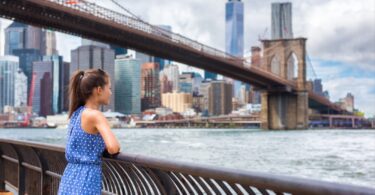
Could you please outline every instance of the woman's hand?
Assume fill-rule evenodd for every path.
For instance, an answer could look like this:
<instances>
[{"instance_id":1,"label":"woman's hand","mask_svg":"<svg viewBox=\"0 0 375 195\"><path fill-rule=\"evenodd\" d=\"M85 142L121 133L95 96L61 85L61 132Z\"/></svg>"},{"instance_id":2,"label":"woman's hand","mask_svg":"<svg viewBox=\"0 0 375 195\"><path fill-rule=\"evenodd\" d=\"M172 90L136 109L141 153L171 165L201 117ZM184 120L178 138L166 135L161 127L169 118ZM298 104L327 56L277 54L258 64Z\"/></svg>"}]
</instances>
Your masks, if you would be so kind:
<instances>
[{"instance_id":1,"label":"woman's hand","mask_svg":"<svg viewBox=\"0 0 375 195\"><path fill-rule=\"evenodd\" d=\"M120 152L114 154L110 154L107 149L105 149L102 155L103 157L108 158L112 158L117 156Z\"/></svg>"}]
</instances>

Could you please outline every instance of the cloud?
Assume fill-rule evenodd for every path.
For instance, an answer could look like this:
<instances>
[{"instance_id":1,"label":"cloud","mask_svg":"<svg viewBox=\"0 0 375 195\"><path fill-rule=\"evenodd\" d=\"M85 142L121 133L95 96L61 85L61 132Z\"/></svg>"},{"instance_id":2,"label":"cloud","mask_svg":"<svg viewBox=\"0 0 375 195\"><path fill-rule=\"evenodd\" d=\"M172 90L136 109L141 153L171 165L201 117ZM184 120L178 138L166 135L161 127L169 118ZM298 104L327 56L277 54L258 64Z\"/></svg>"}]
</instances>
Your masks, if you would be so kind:
<instances>
[{"instance_id":1,"label":"cloud","mask_svg":"<svg viewBox=\"0 0 375 195\"><path fill-rule=\"evenodd\" d=\"M313 56L328 60L342 61L351 64L355 64L357 69L358 68L365 70L375 71L375 5L374 1L363 1L348 0L344 1L331 1L323 6L319 6L311 7L311 9L306 15L306 20L310 22L305 26L306 30L306 34L309 39L310 51Z\"/></svg>"},{"instance_id":2,"label":"cloud","mask_svg":"<svg viewBox=\"0 0 375 195\"><path fill-rule=\"evenodd\" d=\"M183 2L179 1L162 0L154 1L151 0L145 1L130 0L125 2L118 1L126 8L136 15L141 17L144 20L154 25L163 24L172 26L174 32L214 47L222 49L224 48L224 39L225 31L223 31L225 11L224 9L225 1L218 2L217 0L208 0L204 1L196 0L188 0ZM108 0L105 0L96 2L100 5L124 13L122 9L116 6Z\"/></svg>"},{"instance_id":3,"label":"cloud","mask_svg":"<svg viewBox=\"0 0 375 195\"><path fill-rule=\"evenodd\" d=\"M365 78L363 77L370 78L375 78L375 72L368 70L366 71L362 69L357 68L355 68L359 66L357 62L357 64L347 63L340 61L329 60L319 59L312 59L311 61L312 67L310 66L308 64L307 71L309 72L311 68L313 68L316 74L315 76L324 79L329 79L345 77L349 77L351 76Z\"/></svg>"}]
</instances>

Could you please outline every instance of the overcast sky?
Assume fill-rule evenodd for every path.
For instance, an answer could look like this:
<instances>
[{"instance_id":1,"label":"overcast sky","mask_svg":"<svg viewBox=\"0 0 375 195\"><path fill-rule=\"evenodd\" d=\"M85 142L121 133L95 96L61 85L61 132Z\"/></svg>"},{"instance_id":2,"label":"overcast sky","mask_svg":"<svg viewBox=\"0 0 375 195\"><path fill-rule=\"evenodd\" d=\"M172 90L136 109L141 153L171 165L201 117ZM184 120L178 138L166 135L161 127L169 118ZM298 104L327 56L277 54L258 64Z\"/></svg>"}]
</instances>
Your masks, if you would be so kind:
<instances>
[{"instance_id":1,"label":"overcast sky","mask_svg":"<svg viewBox=\"0 0 375 195\"><path fill-rule=\"evenodd\" d=\"M295 37L307 37L307 51L317 76L323 79L324 89L330 92L331 100L336 101L341 97L345 96L348 91L355 95L355 106L365 112L367 116L375 116L375 0L292 0L293 6L293 32ZM121 4L143 19L153 24L163 24L172 26L173 31L213 47L224 50L225 46L225 0L180 0L176 1L166 0L116 0ZM265 38L270 38L271 10L271 3L280 1L262 0L244 0L245 14L245 52L255 45L261 46L257 38L265 33ZM76 48L81 43L79 38L59 33L57 45L59 51L66 60L70 60L70 50ZM114 10L124 12L108 0L94 1L101 5ZM3 26L9 25L9 21L2 20Z\"/></svg>"}]
</instances>

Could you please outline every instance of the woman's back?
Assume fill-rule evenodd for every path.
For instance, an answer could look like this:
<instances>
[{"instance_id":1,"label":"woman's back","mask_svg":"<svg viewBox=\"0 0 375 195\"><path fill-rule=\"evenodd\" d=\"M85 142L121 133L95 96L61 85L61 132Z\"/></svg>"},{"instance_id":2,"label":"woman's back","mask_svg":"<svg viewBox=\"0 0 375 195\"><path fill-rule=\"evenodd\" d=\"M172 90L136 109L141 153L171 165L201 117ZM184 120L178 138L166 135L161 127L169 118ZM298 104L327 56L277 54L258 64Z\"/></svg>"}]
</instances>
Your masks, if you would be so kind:
<instances>
[{"instance_id":1,"label":"woman's back","mask_svg":"<svg viewBox=\"0 0 375 195\"><path fill-rule=\"evenodd\" d=\"M69 123L67 141L65 154L68 164L65 170L59 186L59 195L68 194L100 194L101 190L101 175L102 171L101 162L101 157L105 147L104 141L100 134L90 134L84 131L81 119L82 113L85 109L85 106L80 106L73 114Z\"/></svg>"},{"instance_id":2,"label":"woman's back","mask_svg":"<svg viewBox=\"0 0 375 195\"><path fill-rule=\"evenodd\" d=\"M83 111L85 110L85 106L80 106L74 113L71 118L68 130L68 135L66 149L66 158L69 163L77 163L98 164L100 163L100 159L105 148L104 140L99 133L95 134L91 134L86 132L82 127L82 122L81 120Z\"/></svg>"}]
</instances>

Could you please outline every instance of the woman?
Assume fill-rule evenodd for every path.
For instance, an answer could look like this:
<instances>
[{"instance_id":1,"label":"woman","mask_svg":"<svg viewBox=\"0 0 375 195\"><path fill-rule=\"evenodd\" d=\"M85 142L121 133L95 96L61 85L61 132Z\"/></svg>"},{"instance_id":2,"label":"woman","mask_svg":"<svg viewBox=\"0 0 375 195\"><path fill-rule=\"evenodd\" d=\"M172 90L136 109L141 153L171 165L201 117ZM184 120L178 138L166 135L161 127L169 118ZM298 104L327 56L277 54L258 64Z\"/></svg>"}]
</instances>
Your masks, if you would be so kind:
<instances>
[{"instance_id":1,"label":"woman","mask_svg":"<svg viewBox=\"0 0 375 195\"><path fill-rule=\"evenodd\" d=\"M101 161L101 156L105 150L110 154L117 154L120 150L120 145L112 132L106 119L99 109L101 105L109 105L111 94L111 84L110 79L107 73L100 69L91 69L84 71L76 71L71 78L69 86L69 95L70 99L69 114L70 121L68 129L68 134L65 157L68 163L64 171L59 187L58 195L73 195L77 194L82 195L101 194L101 176L102 172Z\"/></svg>"}]
</instances>

